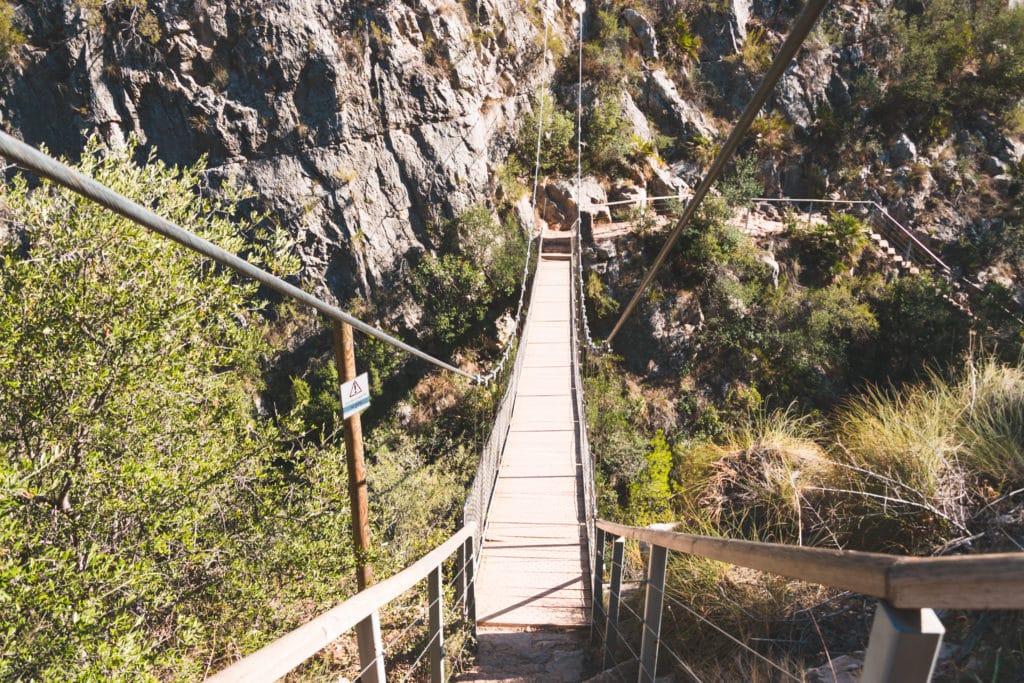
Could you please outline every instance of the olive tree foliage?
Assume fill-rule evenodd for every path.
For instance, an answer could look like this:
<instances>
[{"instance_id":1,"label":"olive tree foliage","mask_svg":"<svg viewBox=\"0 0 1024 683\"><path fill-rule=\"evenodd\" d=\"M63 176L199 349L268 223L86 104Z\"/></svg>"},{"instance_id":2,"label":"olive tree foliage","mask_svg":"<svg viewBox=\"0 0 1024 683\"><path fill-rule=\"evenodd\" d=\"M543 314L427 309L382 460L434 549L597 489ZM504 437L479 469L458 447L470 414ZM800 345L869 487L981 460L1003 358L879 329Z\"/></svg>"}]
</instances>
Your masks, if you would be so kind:
<instances>
[{"instance_id":1,"label":"olive tree foliage","mask_svg":"<svg viewBox=\"0 0 1024 683\"><path fill-rule=\"evenodd\" d=\"M347 526L343 460L328 448L312 458L297 445L285 450L274 423L255 410L262 368L272 351L266 336L267 321L254 284L65 190L46 184L34 187L21 175L0 187L0 609L0 680L196 678L224 664L223 655L250 651L299 618L294 601L333 602L348 560L342 552ZM80 162L81 171L234 253L248 250L249 259L285 274L297 268L284 239L249 222L235 223L233 201L197 197L203 168L171 169L151 158L142 166L131 161L136 149L108 150L91 141ZM301 570L307 581L290 582Z\"/></svg>"}]
</instances>

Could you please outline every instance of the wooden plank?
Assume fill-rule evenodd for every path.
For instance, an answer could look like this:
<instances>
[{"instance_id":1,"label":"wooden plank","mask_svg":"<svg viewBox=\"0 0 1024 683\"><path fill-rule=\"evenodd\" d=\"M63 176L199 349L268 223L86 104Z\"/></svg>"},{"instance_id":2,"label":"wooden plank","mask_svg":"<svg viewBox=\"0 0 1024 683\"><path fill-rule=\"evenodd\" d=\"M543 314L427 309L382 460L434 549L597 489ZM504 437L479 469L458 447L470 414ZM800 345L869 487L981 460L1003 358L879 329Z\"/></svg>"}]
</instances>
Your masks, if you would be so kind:
<instances>
[{"instance_id":1,"label":"wooden plank","mask_svg":"<svg viewBox=\"0 0 1024 683\"><path fill-rule=\"evenodd\" d=\"M983 555L928 558L901 557L889 568L889 590L885 598L897 608L969 609L1024 610L1024 553L1000 553Z\"/></svg>"}]
</instances>

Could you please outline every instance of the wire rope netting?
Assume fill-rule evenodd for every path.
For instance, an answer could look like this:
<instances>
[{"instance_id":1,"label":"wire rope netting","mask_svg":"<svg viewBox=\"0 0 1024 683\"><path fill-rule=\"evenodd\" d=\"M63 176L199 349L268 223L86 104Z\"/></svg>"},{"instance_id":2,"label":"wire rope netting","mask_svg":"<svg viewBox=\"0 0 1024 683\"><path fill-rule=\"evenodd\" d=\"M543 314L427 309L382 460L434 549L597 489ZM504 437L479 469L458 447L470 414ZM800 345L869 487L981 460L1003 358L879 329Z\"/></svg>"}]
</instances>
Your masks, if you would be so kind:
<instances>
[{"instance_id":1,"label":"wire rope netting","mask_svg":"<svg viewBox=\"0 0 1024 683\"><path fill-rule=\"evenodd\" d=\"M860 595L733 565L727 565L684 553L668 552L665 588L648 581L649 544L626 538L621 543L622 564L616 567L615 554L608 549L604 555L605 616L598 622L600 640L614 649L604 664L620 665L642 659L643 637L657 639L657 671L648 674L665 674L670 670L690 681L756 680L773 681L832 680L833 670L840 673L862 666L877 600ZM647 604L651 600L662 605L660 624L646 623ZM616 568L621 577L617 610L611 596Z\"/></svg>"}]
</instances>

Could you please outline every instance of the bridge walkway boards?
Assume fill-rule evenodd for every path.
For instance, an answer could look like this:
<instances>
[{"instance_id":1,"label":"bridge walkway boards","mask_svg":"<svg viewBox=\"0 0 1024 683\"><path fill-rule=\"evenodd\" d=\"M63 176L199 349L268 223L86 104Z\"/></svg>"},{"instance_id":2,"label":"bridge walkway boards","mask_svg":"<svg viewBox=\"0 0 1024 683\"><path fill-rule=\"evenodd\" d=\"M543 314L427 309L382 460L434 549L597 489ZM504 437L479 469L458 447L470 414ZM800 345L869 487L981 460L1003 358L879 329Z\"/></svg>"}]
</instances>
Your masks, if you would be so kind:
<instances>
[{"instance_id":1,"label":"bridge walkway boards","mask_svg":"<svg viewBox=\"0 0 1024 683\"><path fill-rule=\"evenodd\" d=\"M496 648L496 658L507 658L510 653L499 654L505 645L514 646L515 641L549 641L554 659L566 665L565 654L582 666L580 656L586 645L574 641L584 633L556 635L557 630L586 628L589 600L582 482L577 465L571 366L571 285L569 261L545 253L538 266L529 327L519 352L525 354L509 435L489 513L476 592L481 647L478 670L459 680L510 680L485 676L488 647ZM558 640L569 637L572 647L562 647Z\"/></svg>"},{"instance_id":2,"label":"bridge walkway boards","mask_svg":"<svg viewBox=\"0 0 1024 683\"><path fill-rule=\"evenodd\" d=\"M509 435L490 510L477 588L479 626L538 626L577 627L586 625L587 590L584 522L581 518L582 483L577 477L573 398L571 392L570 261L542 258L538 268L530 326L520 353L525 354Z\"/></svg>"}]
</instances>

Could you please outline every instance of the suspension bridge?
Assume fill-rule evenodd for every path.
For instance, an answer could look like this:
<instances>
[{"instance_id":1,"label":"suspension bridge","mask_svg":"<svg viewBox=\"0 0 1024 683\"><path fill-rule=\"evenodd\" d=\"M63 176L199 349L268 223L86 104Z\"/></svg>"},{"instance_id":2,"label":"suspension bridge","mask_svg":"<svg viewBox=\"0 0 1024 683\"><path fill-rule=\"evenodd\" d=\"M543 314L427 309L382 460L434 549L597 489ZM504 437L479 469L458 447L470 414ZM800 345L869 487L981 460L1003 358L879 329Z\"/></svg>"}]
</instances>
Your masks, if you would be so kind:
<instances>
[{"instance_id":1,"label":"suspension bridge","mask_svg":"<svg viewBox=\"0 0 1024 683\"><path fill-rule=\"evenodd\" d=\"M862 673L863 681L926 682L932 675L944 631L934 609L1024 609L1024 554L921 558L801 547L689 535L662 529L630 527L598 519L593 456L588 447L581 366L596 348L586 320L579 221L562 234L535 230L530 237L518 310L521 336L508 344L491 374L472 374L386 334L326 302L201 239L7 135L0 133L0 154L26 170L76 191L145 227L358 330L446 370L485 384L500 377L507 361L511 363L506 388L463 510L461 529L406 569L360 592L288 634L212 675L213 681L271 681L285 676L353 629L359 642L359 680L374 683L386 680L530 680L575 681L604 670L603 679L651 681L668 669L700 681L688 663L686 649L662 639L662 614L669 607L706 621L665 584L670 553L697 556L874 597L879 599ZM761 84L606 343L607 347L631 313L691 215L718 176L824 6L823 0L810 0ZM383 642L375 616L395 599L410 594L423 596L422 610L403 628L425 631L414 661L388 667L396 639ZM468 671L455 673L450 665L472 642L464 638L457 652L447 649L453 620L466 625L478 644L477 661ZM724 634L785 678L799 679L733 634ZM626 543L645 543L646 557L626 552ZM534 215L539 174L534 173ZM625 579L640 576L630 590Z\"/></svg>"}]
</instances>

